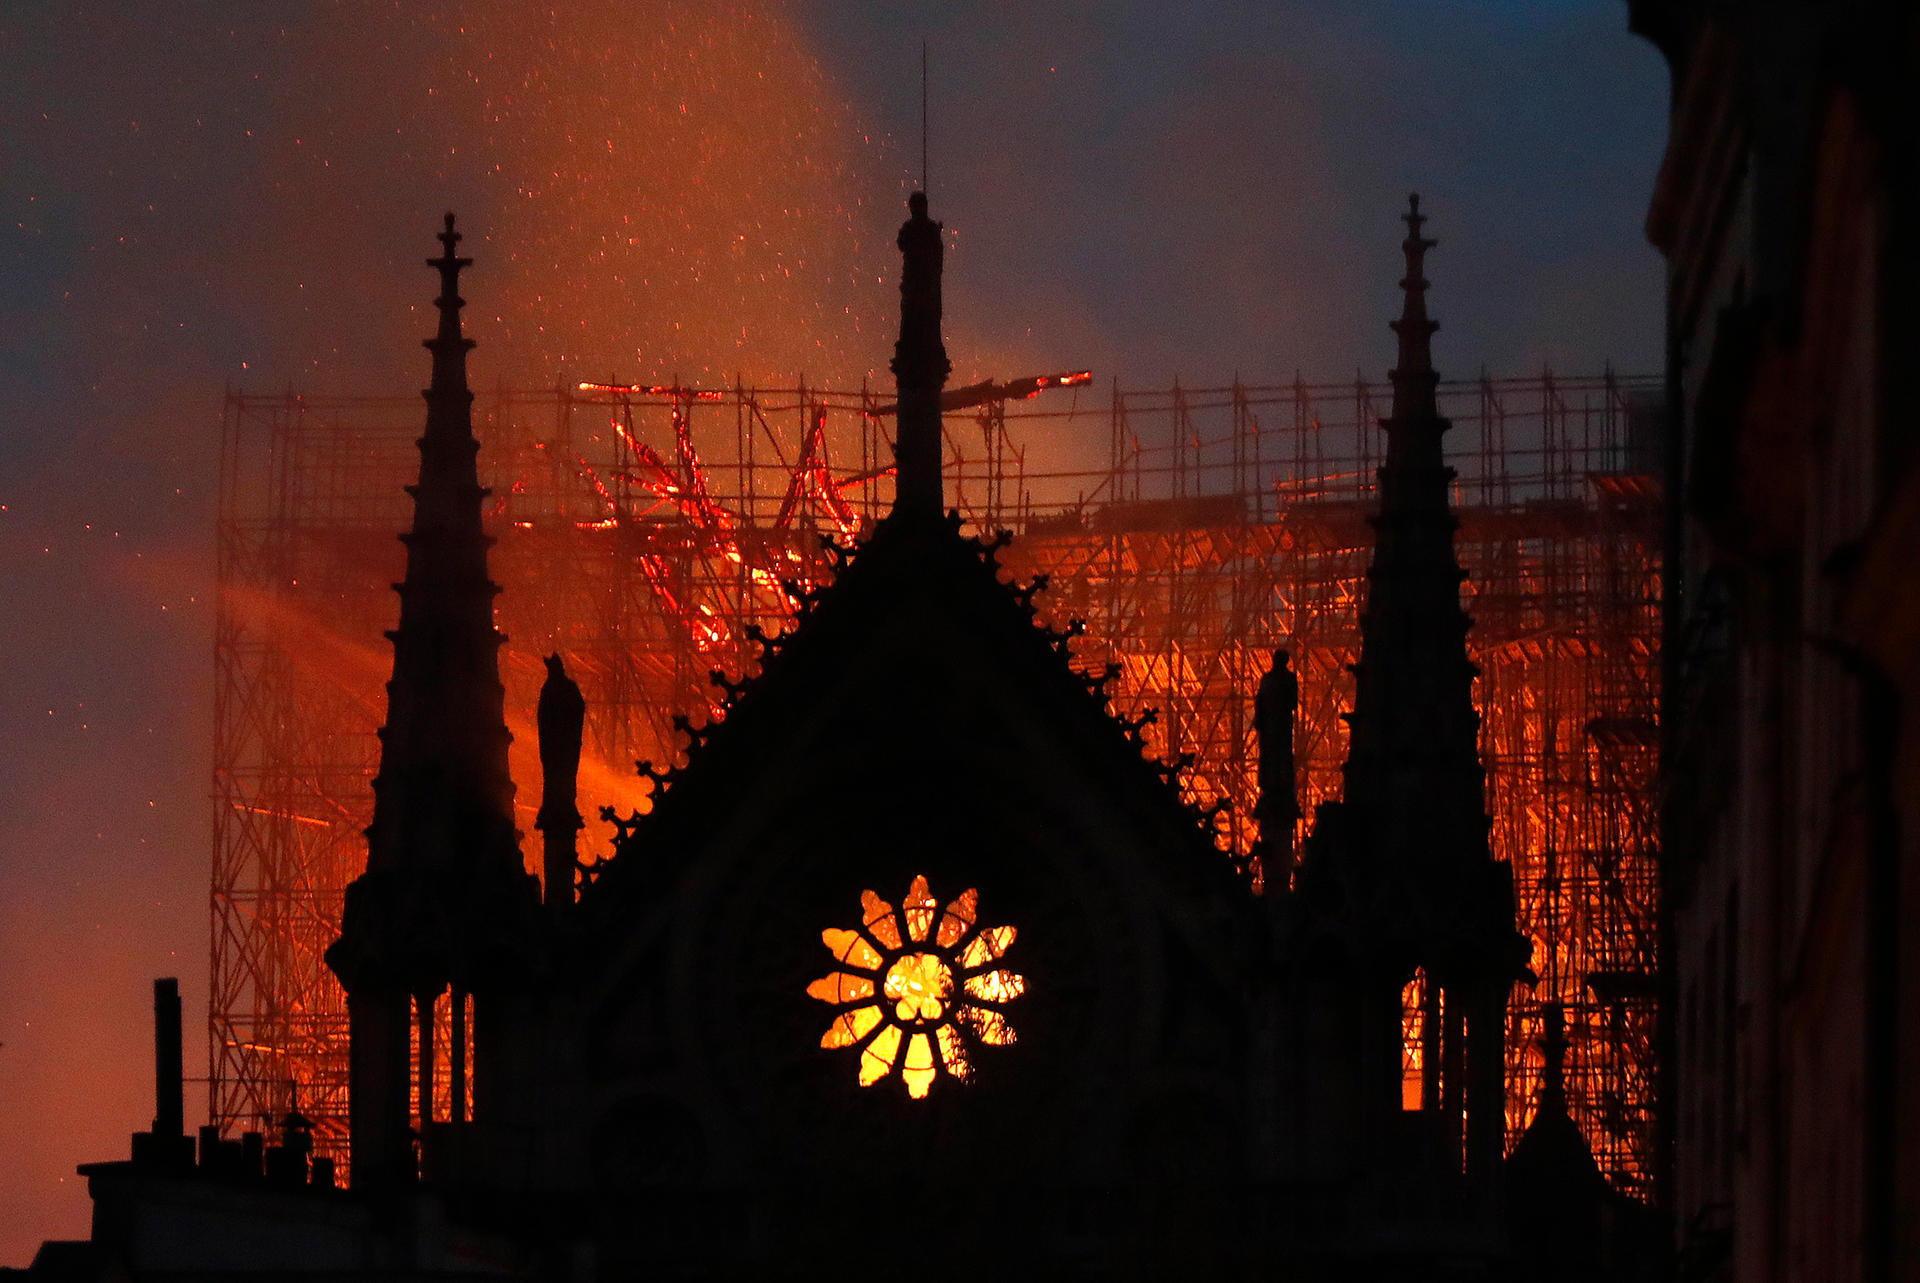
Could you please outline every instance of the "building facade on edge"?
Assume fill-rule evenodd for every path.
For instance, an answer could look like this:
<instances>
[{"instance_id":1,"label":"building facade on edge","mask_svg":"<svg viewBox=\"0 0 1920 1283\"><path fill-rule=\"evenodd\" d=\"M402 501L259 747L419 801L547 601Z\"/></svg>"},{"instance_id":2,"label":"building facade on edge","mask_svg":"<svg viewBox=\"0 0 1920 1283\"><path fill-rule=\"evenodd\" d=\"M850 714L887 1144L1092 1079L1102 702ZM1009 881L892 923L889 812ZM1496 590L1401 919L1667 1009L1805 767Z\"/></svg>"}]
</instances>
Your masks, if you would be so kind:
<instances>
[{"instance_id":1,"label":"building facade on edge","mask_svg":"<svg viewBox=\"0 0 1920 1283\"><path fill-rule=\"evenodd\" d=\"M1920 543L1920 424L1909 385L1920 342L1920 201L1920 9L1896 0L1822 4L1631 0L1631 25L1660 48L1672 69L1672 133L1648 213L1648 236L1666 256L1671 441L1663 813L1671 1024L1664 1058L1680 1274L1688 1279L1920 1279L1920 775L1920 595L1915 592Z\"/></svg>"}]
</instances>

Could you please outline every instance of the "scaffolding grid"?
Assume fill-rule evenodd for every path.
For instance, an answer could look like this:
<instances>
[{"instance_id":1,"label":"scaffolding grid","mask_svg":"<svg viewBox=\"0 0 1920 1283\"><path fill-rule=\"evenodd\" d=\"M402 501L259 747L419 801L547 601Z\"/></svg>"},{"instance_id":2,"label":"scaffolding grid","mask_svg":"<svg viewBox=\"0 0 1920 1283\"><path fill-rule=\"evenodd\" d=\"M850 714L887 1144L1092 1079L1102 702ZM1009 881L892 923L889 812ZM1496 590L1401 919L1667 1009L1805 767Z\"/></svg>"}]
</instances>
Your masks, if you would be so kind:
<instances>
[{"instance_id":1,"label":"scaffolding grid","mask_svg":"<svg viewBox=\"0 0 1920 1283\"><path fill-rule=\"evenodd\" d=\"M1656 913L1654 786L1661 507L1657 378L1532 376L1442 383L1458 514L1494 853L1512 864L1539 985L1517 991L1508 1011L1509 1141L1530 1121L1540 1090L1540 1006L1566 1006L1568 1105L1615 1187L1644 1199L1652 1194ZM1118 669L1108 688L1119 715L1159 710L1148 739L1161 756L1192 755L1182 784L1203 807L1224 802L1223 858L1248 856L1254 839L1253 694L1275 648L1288 647L1301 683L1295 742L1303 837L1316 805L1337 796L1364 590L1385 384L1354 382L1048 393L1047 400L997 401L946 418L946 485L969 530L1017 535L1001 559L1017 576L1049 575L1037 602L1049 623L1085 620L1075 665ZM319 1152L347 1160L345 999L321 958L338 929L345 887L362 866L390 654L379 638L392 621L420 414L418 399L233 395L224 403L218 540L209 1114L222 1129L270 1128L294 1106L315 1122ZM850 542L891 502L885 409L869 391L735 386L699 389L594 384L482 394L475 406L499 603L515 779L536 781L532 714L547 653L562 652L589 702L582 810L644 805L635 760L670 761L677 713L703 718L716 698L712 670L738 675L750 660L749 625L773 630L793 613L784 583L816 584L832 574L822 537ZM530 833L537 790L522 788L519 827Z\"/></svg>"}]
</instances>

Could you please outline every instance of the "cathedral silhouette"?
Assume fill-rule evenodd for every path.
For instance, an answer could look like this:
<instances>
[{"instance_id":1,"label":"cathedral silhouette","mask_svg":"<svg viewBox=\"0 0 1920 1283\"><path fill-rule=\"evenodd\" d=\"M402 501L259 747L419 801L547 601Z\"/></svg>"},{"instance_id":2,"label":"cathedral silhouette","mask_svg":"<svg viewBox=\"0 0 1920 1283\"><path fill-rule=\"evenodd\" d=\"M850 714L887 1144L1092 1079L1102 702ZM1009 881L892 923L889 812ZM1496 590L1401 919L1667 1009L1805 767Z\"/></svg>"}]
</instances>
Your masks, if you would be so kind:
<instances>
[{"instance_id":1,"label":"cathedral silhouette","mask_svg":"<svg viewBox=\"0 0 1920 1283\"><path fill-rule=\"evenodd\" d=\"M1426 303L1424 215L1409 201L1396 366L1342 801L1322 807L1294 851L1293 684L1284 650L1259 688L1260 871L1236 867L1133 724L1109 713L1104 678L1069 666L1072 634L1037 621L1031 584L1007 582L995 541L968 538L941 493L942 230L917 192L902 230L895 505L779 635L760 635L757 672L713 675L728 697L710 723L681 722L684 756L653 767L649 810L621 819L611 855L583 861L575 781L585 707L556 655L539 706L542 872L528 874L514 825L496 631L461 319L459 234L447 215L428 400L367 857L327 961L347 991L351 1026L351 1185L337 1190L296 1115L272 1149L180 1137L178 1046L160 1058L161 1114L130 1162L91 1165L95 1238L43 1251L35 1273L78 1277L303 1273L570 1278L1016 1275L1348 1278L1646 1278L1662 1258L1658 1218L1606 1185L1565 1109L1558 1019L1546 1021L1546 1086L1534 1124L1509 1156L1502 1052L1509 997L1531 979L1509 868L1491 857L1472 683Z\"/></svg>"}]
</instances>

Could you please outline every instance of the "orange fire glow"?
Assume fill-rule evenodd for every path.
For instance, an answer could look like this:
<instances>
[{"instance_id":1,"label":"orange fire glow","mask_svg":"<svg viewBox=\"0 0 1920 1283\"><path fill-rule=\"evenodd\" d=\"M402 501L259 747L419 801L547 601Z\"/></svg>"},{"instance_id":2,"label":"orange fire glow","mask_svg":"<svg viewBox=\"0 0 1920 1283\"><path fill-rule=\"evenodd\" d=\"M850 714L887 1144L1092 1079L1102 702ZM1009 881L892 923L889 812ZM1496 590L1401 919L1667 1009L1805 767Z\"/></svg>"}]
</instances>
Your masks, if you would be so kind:
<instances>
[{"instance_id":1,"label":"orange fire glow","mask_svg":"<svg viewBox=\"0 0 1920 1283\"><path fill-rule=\"evenodd\" d=\"M536 773L530 715L545 652L561 651L589 699L582 809L647 810L652 785L629 762L678 760L670 714L714 715L710 670L752 671L752 630L790 627L795 605L784 588L827 582L833 569L816 536L856 532L885 507L884 442L863 395L748 392L720 409L636 393L520 400L485 439L500 603L516 777L526 798ZM1651 1126L1652 967L1651 682L1657 659L1657 545L1644 496L1600 465L1569 466L1549 508L1484 496L1461 514L1494 851L1511 864L1541 983L1509 1010L1510 1138L1531 1118L1540 1074L1536 1004L1556 997L1568 1007L1568 1103L1612 1181L1643 1191ZM1290 646L1300 679L1296 780L1303 814L1338 796L1369 536L1364 519L1371 470L1352 458L1319 457L1331 402L1271 388L1246 399L1300 430L1240 440L1300 458L1277 508L1269 474L1248 479L1233 501L1132 498L1141 433L1153 420L1120 402L1114 416L1117 462L1101 503L1074 503L1081 475L1000 556L1010 581L1052 576L1036 605L1047 622L1089 621L1072 663L1090 677L1114 667L1104 691L1116 716L1162 715L1141 731L1152 756L1196 755L1178 784L1199 807L1233 803L1216 825L1222 846L1244 859L1252 846L1256 751L1248 705L1276 645ZM401 497L391 489L417 432L417 402L396 402L380 510L352 508L351 472L315 455L313 485L356 536L301 525L289 576L265 557L284 542L234 554L258 593L299 615L264 640L284 639L297 672L330 678L284 696L300 754L334 741L343 770L256 790L237 772L227 849L289 851L314 863L290 881L338 890L364 860L365 784L389 654L377 641L332 675L324 661L335 637L374 638L390 624ZM942 907L923 892L896 910L877 898L843 943L854 956L812 993L835 1008L833 1046L860 1050L860 1072L927 1088L1013 1036L1002 1009L1026 984L996 964L1014 929L978 929L966 895ZM299 1081L303 1113L343 1120L338 1005L323 976L285 1000L307 1006L263 1031L234 1018L233 1045L272 1048L224 1071L241 1085ZM1024 521L1027 501L992 507L994 472L956 462L960 507L978 531ZM293 950L275 975L307 976L339 912L323 901L308 935L258 948ZM898 1003L941 993L942 974L929 963L893 964L922 953L949 967L942 1020L900 1025ZM1402 1082L1419 1082L1424 1045L1410 1004ZM674 486L664 494L641 484L640 446L648 444ZM236 897L235 932L287 930ZM774 441L750 471L746 437L726 439L735 421ZM693 463L722 522L703 515L684 470ZM359 466L371 447L343 436L342 458ZM1178 411L1198 424L1202 396L1185 391ZM1250 423L1238 388L1216 400ZM262 692L287 689L277 669L255 678ZM279 818L339 815L329 830ZM606 830L589 828L582 849L604 852ZM1455 424L1472 425L1471 405L1454 404ZM242 736L260 715L234 714Z\"/></svg>"}]
</instances>

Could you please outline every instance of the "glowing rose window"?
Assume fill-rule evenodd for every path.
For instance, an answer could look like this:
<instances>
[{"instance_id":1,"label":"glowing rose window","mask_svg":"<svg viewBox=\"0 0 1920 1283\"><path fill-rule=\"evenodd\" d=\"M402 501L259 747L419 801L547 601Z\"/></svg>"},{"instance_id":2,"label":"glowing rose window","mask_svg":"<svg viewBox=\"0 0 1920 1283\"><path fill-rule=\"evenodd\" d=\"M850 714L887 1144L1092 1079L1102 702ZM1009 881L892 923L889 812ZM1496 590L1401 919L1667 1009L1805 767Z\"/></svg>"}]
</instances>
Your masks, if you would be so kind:
<instances>
[{"instance_id":1,"label":"glowing rose window","mask_svg":"<svg viewBox=\"0 0 1920 1283\"><path fill-rule=\"evenodd\" d=\"M968 888L941 910L923 875L914 878L900 912L871 890L862 893L862 929L828 928L821 939L846 971L836 971L808 985L808 995L842 1009L820 1042L825 1049L859 1048L859 1084L871 1087L898 1069L911 1098L924 1098L942 1071L957 1081L968 1081L973 1073L970 1051L981 1045L1002 1046L1017 1041L1003 1007L1024 993L1024 977L995 965L1015 940L1016 929L1008 925L976 930L978 891Z\"/></svg>"}]
</instances>

